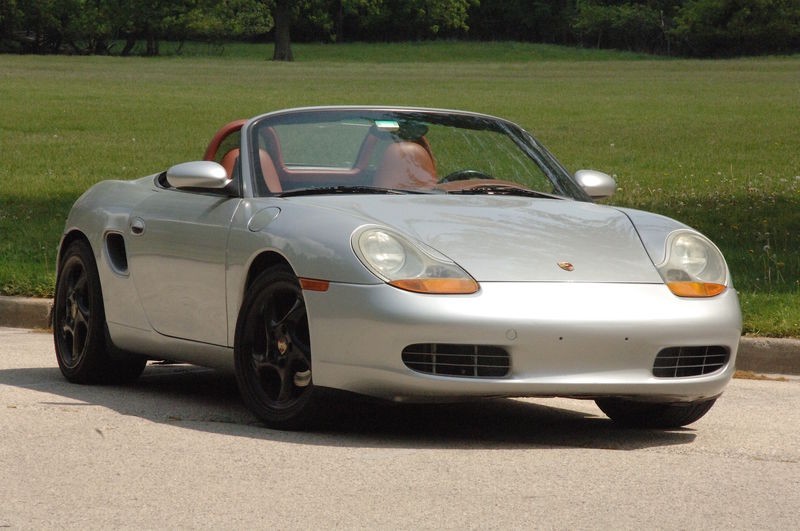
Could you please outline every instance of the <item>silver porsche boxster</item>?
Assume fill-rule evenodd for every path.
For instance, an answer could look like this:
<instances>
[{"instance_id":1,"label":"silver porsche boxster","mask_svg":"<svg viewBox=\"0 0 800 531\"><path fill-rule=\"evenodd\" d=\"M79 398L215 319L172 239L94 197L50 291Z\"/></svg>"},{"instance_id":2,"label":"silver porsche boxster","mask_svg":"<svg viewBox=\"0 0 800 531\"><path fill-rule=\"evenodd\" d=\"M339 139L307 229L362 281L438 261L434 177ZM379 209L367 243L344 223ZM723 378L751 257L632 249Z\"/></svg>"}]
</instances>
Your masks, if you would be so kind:
<instances>
[{"instance_id":1,"label":"silver porsche boxster","mask_svg":"<svg viewBox=\"0 0 800 531\"><path fill-rule=\"evenodd\" d=\"M669 428L693 423L709 410L732 376L741 328L740 308L724 257L708 238L687 226L660 215L593 203L614 193L615 181L606 174L585 169L572 175L526 131L509 121L481 114L447 110L376 107L316 107L275 112L227 124L213 137L202 160L177 164L166 171L131 181L111 180L98 183L77 200L68 217L59 250L53 327L58 365L68 380L82 383L131 381L140 375L148 359L180 361L234 372L245 404L268 426L289 429L309 427L336 389L398 401L437 401L484 397L558 396L593 399L612 420L627 426Z\"/></svg>"}]
</instances>

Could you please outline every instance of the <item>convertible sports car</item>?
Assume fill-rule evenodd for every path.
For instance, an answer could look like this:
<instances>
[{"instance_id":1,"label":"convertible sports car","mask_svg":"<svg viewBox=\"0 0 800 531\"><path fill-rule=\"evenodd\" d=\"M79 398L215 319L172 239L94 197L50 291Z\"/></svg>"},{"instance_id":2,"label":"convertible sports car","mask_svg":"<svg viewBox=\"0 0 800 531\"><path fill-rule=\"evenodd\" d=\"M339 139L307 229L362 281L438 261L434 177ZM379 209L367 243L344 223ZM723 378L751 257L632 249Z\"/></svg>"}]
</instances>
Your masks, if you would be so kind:
<instances>
[{"instance_id":1,"label":"convertible sports car","mask_svg":"<svg viewBox=\"0 0 800 531\"><path fill-rule=\"evenodd\" d=\"M334 389L400 401L458 400L473 397L561 396L594 399L605 414L622 425L667 429L692 423L707 413L732 376L741 328L740 309L726 264L716 245L694 230L665 216L593 203L614 193L613 178L587 169L572 175L524 129L500 118L459 111L408 108L320 107L274 112L225 125L211 140L202 161L177 164L166 171L131 181L100 181L77 200L67 220L59 251L53 334L59 367L68 380L81 383L129 381L139 376L149 358L179 361L234 371L244 402L268 426L294 430L311 424Z\"/></svg>"}]
</instances>

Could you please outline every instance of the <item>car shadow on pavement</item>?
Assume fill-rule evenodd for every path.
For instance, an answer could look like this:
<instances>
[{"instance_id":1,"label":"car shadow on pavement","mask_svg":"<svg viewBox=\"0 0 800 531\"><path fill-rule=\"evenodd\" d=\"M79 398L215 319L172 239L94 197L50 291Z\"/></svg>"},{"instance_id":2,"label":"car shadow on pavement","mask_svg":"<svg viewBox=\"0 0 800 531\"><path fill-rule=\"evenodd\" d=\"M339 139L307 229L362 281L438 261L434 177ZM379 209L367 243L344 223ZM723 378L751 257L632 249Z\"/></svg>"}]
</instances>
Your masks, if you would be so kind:
<instances>
[{"instance_id":1,"label":"car shadow on pavement","mask_svg":"<svg viewBox=\"0 0 800 531\"><path fill-rule=\"evenodd\" d=\"M693 429L665 430L636 430L619 428L597 410L595 414L541 404L530 400L489 399L453 404L396 404L345 393L336 393L326 409L323 420L315 429L303 432L273 430L262 426L242 404L234 377L210 370L186 365L167 365L149 364L140 380L125 386L91 386L70 384L64 380L57 368L21 368L0 370L0 384L34 390L52 395L38 402L45 407L80 403L105 407L126 416L136 416L150 421L205 432L307 445L377 448L455 448L478 449L529 448L588 448L618 450L631 450L693 443L697 435Z\"/></svg>"}]
</instances>

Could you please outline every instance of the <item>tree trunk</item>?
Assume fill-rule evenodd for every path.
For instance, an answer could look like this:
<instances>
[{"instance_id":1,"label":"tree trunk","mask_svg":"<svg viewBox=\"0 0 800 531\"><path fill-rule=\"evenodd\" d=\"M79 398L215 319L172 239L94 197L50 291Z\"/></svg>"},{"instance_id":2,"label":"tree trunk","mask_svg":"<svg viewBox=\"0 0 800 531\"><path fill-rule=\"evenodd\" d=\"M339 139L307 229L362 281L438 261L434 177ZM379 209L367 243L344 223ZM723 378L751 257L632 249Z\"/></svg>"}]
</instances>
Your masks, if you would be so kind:
<instances>
[{"instance_id":1,"label":"tree trunk","mask_svg":"<svg viewBox=\"0 0 800 531\"><path fill-rule=\"evenodd\" d=\"M287 0L276 0L274 11L274 27L275 43L272 61L293 61L293 55L291 47L290 32L292 13L292 9L291 2Z\"/></svg>"},{"instance_id":2,"label":"tree trunk","mask_svg":"<svg viewBox=\"0 0 800 531\"><path fill-rule=\"evenodd\" d=\"M126 44L121 52L121 56L125 57L129 56L136 44L136 38L132 35L128 35L126 38Z\"/></svg>"},{"instance_id":3,"label":"tree trunk","mask_svg":"<svg viewBox=\"0 0 800 531\"><path fill-rule=\"evenodd\" d=\"M146 50L145 55L150 57L159 56L159 41L154 32L148 32L146 39Z\"/></svg>"},{"instance_id":4,"label":"tree trunk","mask_svg":"<svg viewBox=\"0 0 800 531\"><path fill-rule=\"evenodd\" d=\"M344 12L343 1L339 0L337 3L334 28L335 42L344 42Z\"/></svg>"}]
</instances>

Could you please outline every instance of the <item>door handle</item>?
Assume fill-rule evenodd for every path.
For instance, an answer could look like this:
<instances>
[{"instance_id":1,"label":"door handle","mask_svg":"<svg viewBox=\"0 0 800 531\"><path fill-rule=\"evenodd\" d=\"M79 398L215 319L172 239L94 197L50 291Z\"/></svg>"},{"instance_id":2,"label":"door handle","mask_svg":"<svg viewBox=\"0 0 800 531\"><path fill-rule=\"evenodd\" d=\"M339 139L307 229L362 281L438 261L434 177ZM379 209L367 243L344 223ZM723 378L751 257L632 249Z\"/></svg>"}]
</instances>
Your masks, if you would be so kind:
<instances>
[{"instance_id":1,"label":"door handle","mask_svg":"<svg viewBox=\"0 0 800 531\"><path fill-rule=\"evenodd\" d=\"M132 234L137 236L143 234L145 229L145 223L143 219L137 217L133 219L131 223L130 228Z\"/></svg>"}]
</instances>

